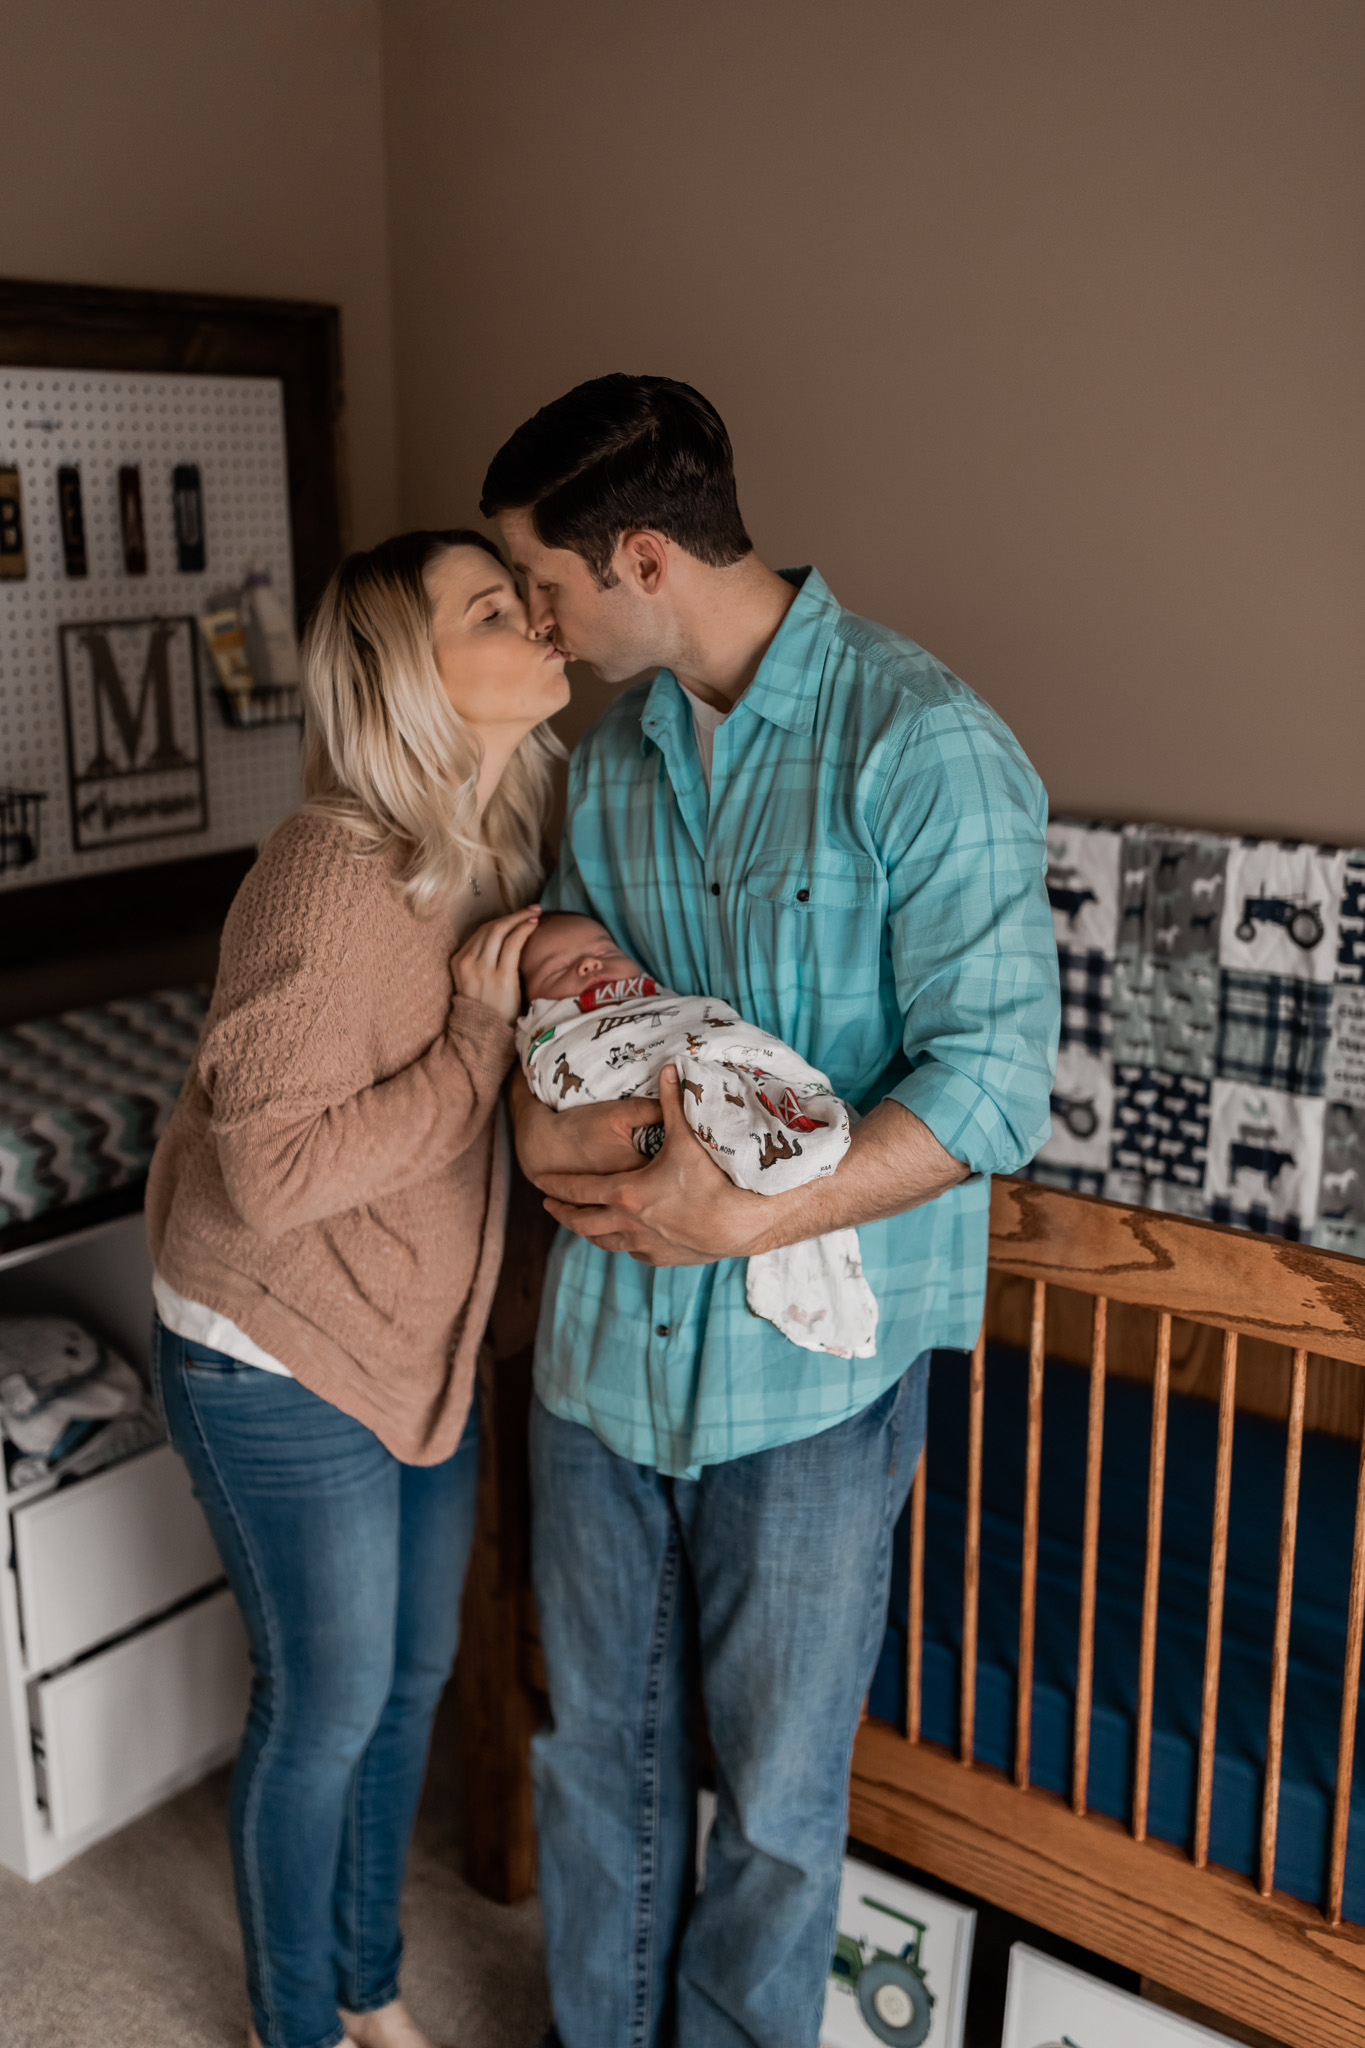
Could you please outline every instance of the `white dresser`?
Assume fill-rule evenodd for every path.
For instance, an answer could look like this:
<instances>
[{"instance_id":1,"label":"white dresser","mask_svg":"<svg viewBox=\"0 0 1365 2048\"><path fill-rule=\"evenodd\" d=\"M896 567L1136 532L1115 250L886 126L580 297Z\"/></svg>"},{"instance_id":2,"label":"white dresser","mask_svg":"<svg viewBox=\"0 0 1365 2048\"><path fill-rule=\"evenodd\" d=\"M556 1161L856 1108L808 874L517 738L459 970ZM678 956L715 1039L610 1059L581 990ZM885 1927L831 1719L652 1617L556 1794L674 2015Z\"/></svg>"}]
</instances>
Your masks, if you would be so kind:
<instances>
[{"instance_id":1,"label":"white dresser","mask_svg":"<svg viewBox=\"0 0 1365 2048\"><path fill-rule=\"evenodd\" d=\"M250 1679L244 1632L207 1526L181 1461L167 1444L55 1490L8 1494L0 1469L5 1555L0 1581L0 1864L34 1880L232 1756L240 1739ZM150 1267L140 1214L46 1245L0 1256L0 1314L48 1311L75 1315L146 1372L151 1316Z\"/></svg>"}]
</instances>

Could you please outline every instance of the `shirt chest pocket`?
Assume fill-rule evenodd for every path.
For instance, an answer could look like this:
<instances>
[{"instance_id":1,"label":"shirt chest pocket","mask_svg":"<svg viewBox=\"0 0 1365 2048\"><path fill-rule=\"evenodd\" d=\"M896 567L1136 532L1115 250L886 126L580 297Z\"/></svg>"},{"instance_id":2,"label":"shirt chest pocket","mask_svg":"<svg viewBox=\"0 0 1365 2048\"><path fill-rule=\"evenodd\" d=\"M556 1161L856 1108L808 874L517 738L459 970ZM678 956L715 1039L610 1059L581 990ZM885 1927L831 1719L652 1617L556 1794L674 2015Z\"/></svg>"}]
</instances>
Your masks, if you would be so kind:
<instances>
[{"instance_id":1,"label":"shirt chest pocket","mask_svg":"<svg viewBox=\"0 0 1365 2048\"><path fill-rule=\"evenodd\" d=\"M836 849L767 852L752 863L745 878L746 907L753 935L779 970L793 970L806 989L827 998L864 997L877 987L880 977L887 908L887 882L879 863L870 856Z\"/></svg>"}]
</instances>

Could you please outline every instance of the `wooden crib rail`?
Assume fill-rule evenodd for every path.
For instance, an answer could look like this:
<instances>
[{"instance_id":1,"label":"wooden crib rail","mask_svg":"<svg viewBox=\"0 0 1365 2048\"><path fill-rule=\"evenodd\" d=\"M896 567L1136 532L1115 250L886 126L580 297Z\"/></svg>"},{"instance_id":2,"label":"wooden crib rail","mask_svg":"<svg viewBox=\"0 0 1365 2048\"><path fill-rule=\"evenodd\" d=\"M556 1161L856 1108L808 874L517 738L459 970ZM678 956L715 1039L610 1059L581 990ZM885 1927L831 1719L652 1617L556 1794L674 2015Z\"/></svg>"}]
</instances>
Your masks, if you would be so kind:
<instances>
[{"instance_id":1,"label":"wooden crib rail","mask_svg":"<svg viewBox=\"0 0 1365 2048\"><path fill-rule=\"evenodd\" d=\"M1202 1702L1193 1860L1198 1869L1207 1865L1221 1656L1221 1638L1226 1579L1238 1335L1230 1330L1224 1337L1221 1380Z\"/></svg>"},{"instance_id":2,"label":"wooden crib rail","mask_svg":"<svg viewBox=\"0 0 1365 2048\"><path fill-rule=\"evenodd\" d=\"M1365 1366L1365 1261L1315 1248L1059 1191L1026 1181L996 1179L992 1185L989 1258L996 1269L1081 1292L1145 1306L1243 1334Z\"/></svg>"},{"instance_id":3,"label":"wooden crib rail","mask_svg":"<svg viewBox=\"0 0 1365 2048\"><path fill-rule=\"evenodd\" d=\"M1197 1998L1216 1983L1224 2009L1306 2048L1341 2048L1365 2038L1365 1929L1341 1923L1345 1862L1365 1614L1365 1427L1362 1434L1334 1801L1323 1908L1304 1907L1273 1892L1309 1353L1365 1367L1365 1261L1016 1181L996 1180L991 1194L990 1267L1028 1282L1028 1379L1013 1781L975 1763L986 1365L984 1329L970 1358L957 1759L922 1742L927 1480L922 1459L911 1497L905 1736L869 1723L859 1736L852 1793L855 1832L1083 1941L1105 1931L1097 1946ZM1252 1882L1208 1865L1240 1338L1285 1346L1292 1354L1258 1869ZM1193 1842L1189 1853L1147 1840L1173 1319L1223 1331ZM1155 1312L1146 1528L1130 1817L1125 1829L1087 1815L1105 1392L1112 1359L1110 1301ZM1039 1844L1061 1802L1030 1789L1046 1339L1052 1286L1093 1298L1074 1732L1068 1826L1081 1826L1073 1865L1058 1836L1040 1866ZM1171 1913L1176 1893L1185 1935L1173 1941ZM1073 1880L1087 1867L1088 1904L1081 1906Z\"/></svg>"}]
</instances>

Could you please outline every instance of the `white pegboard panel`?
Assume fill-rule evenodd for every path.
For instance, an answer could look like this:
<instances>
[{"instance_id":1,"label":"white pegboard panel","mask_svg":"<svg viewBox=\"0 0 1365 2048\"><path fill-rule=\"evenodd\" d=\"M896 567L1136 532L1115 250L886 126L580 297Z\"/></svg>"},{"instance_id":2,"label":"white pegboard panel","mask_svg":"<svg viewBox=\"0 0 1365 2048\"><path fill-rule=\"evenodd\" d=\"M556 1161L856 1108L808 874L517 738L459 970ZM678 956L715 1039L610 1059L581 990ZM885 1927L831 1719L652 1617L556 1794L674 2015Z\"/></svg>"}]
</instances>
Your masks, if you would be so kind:
<instances>
[{"instance_id":1,"label":"white pegboard panel","mask_svg":"<svg viewBox=\"0 0 1365 2048\"><path fill-rule=\"evenodd\" d=\"M0 581L0 784L45 791L40 859L0 875L0 891L255 843L299 802L300 733L297 724L242 731L225 726L212 693L211 660L200 646L208 828L78 853L72 844L59 627L75 622L197 615L256 563L262 564L292 615L293 592L282 386L276 379L91 372L0 367L0 462L20 471L28 573L24 580ZM185 462L198 464L202 484L207 566L201 575L178 571L172 500L172 469ZM142 577L125 574L118 513L118 469L127 463L139 465L149 570ZM66 575L58 515L57 469L69 463L80 471L88 567L84 579Z\"/></svg>"}]
</instances>

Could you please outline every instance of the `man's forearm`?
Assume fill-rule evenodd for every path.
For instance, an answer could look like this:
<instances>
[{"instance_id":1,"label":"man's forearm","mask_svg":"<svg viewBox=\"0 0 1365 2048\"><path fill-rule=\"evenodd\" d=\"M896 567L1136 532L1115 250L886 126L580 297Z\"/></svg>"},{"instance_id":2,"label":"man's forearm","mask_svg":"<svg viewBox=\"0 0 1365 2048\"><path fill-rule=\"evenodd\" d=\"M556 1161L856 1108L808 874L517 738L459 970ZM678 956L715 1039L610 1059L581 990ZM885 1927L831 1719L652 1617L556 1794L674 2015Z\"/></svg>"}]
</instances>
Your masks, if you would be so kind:
<instances>
[{"instance_id":1,"label":"man's forearm","mask_svg":"<svg viewBox=\"0 0 1365 2048\"><path fill-rule=\"evenodd\" d=\"M696 1264L755 1254L898 1213L938 1196L968 1176L967 1168L948 1154L920 1119L894 1101L884 1102L857 1127L847 1154L833 1176L781 1195L765 1196L734 1186L686 1123L677 1075L670 1066L659 1077L666 1135L659 1157L647 1164L635 1155L636 1172L612 1173L593 1168L567 1173L529 1171L548 1196L547 1207L559 1222L609 1251L621 1251L653 1266Z\"/></svg>"},{"instance_id":2,"label":"man's forearm","mask_svg":"<svg viewBox=\"0 0 1365 2048\"><path fill-rule=\"evenodd\" d=\"M768 1250L899 1214L938 1196L968 1177L968 1168L946 1151L919 1117L892 1099L879 1104L854 1130L849 1151L834 1174L783 1195L762 1198L768 1224L756 1249Z\"/></svg>"}]
</instances>

